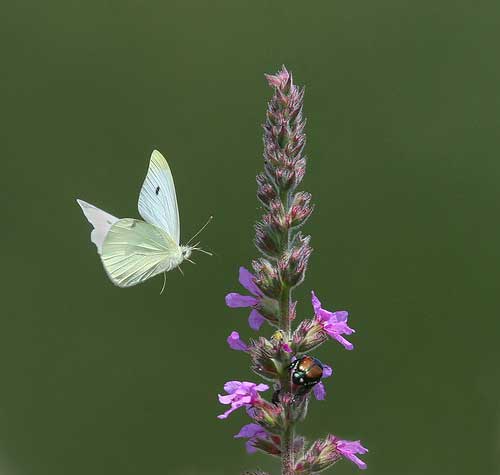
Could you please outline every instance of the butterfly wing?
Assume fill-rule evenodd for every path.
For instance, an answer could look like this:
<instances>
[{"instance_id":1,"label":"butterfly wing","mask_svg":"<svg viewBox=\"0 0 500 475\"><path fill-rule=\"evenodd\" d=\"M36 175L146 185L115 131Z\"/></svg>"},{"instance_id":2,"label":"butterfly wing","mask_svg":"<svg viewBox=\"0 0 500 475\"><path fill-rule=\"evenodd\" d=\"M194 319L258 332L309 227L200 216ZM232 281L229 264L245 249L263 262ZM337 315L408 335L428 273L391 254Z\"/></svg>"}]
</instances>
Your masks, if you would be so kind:
<instances>
[{"instance_id":1,"label":"butterfly wing","mask_svg":"<svg viewBox=\"0 0 500 475\"><path fill-rule=\"evenodd\" d=\"M114 284L120 287L129 287L142 282L162 272L171 270L183 260L180 248L166 232L154 225L138 220L130 218L125 218L117 221L110 229L103 243L101 259L108 275Z\"/></svg>"},{"instance_id":2,"label":"butterfly wing","mask_svg":"<svg viewBox=\"0 0 500 475\"><path fill-rule=\"evenodd\" d=\"M91 233L91 241L96 245L98 253L102 255L102 246L105 238L111 228L119 219L100 209L82 200L78 199L76 200L87 219L92 225L94 228Z\"/></svg>"},{"instance_id":3,"label":"butterfly wing","mask_svg":"<svg viewBox=\"0 0 500 475\"><path fill-rule=\"evenodd\" d=\"M180 238L180 222L176 195L173 177L167 162L160 152L154 150L151 156L148 171L140 193L138 205L139 213L146 222L156 225L165 231L170 235L178 246Z\"/></svg>"}]
</instances>

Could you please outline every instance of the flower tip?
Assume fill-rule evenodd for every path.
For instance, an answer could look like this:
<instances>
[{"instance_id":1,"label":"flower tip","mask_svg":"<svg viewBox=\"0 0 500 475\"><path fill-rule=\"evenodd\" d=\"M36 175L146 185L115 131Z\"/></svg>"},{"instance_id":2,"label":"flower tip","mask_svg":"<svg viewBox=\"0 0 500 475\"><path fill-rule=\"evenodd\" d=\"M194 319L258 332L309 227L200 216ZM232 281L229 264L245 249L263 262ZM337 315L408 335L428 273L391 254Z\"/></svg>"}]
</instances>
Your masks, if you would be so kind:
<instances>
[{"instance_id":1,"label":"flower tip","mask_svg":"<svg viewBox=\"0 0 500 475\"><path fill-rule=\"evenodd\" d=\"M326 378L331 377L333 373L333 369L329 365L323 364L323 371L322 378Z\"/></svg>"},{"instance_id":2,"label":"flower tip","mask_svg":"<svg viewBox=\"0 0 500 475\"><path fill-rule=\"evenodd\" d=\"M270 87L280 88L285 86L289 80L291 76L285 66L283 65L281 70L274 75L270 74L265 74L265 77Z\"/></svg>"},{"instance_id":3,"label":"flower tip","mask_svg":"<svg viewBox=\"0 0 500 475\"><path fill-rule=\"evenodd\" d=\"M241 339L239 334L237 331L233 331L228 337L226 341L231 349L238 351L248 351L248 345Z\"/></svg>"},{"instance_id":4,"label":"flower tip","mask_svg":"<svg viewBox=\"0 0 500 475\"><path fill-rule=\"evenodd\" d=\"M321 310L321 303L320 301L313 290L311 292L311 300L313 308L316 314Z\"/></svg>"}]
</instances>

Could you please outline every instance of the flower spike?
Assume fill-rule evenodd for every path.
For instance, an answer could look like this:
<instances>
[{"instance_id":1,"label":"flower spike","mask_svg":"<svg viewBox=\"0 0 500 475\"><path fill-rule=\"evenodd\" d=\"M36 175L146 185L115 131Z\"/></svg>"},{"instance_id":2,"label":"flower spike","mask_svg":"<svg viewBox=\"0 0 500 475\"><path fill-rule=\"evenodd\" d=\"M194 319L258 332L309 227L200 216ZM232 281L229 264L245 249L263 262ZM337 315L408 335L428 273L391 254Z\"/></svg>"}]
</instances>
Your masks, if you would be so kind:
<instances>
[{"instance_id":1,"label":"flower spike","mask_svg":"<svg viewBox=\"0 0 500 475\"><path fill-rule=\"evenodd\" d=\"M245 439L247 453L259 451L281 459L281 475L312 475L328 468L342 459L347 459L363 470L367 464L357 456L367 454L367 449L358 441L347 441L331 435L309 442L297 432L297 426L307 417L309 404L326 399L325 379L333 374L332 368L309 354L329 339L334 339L350 351L354 345L344 337L355 333L348 323L348 313L344 311L331 312L325 309L313 291L311 295L314 316L307 319L300 318L300 308L293 296L294 290L304 282L312 252L311 237L303 232L304 226L315 210L311 194L297 189L304 179L308 160L304 154L306 142L305 123L303 116L304 88L296 86L291 72L284 66L275 74L266 74L265 78L272 89L272 96L268 103L263 130L263 169L256 177L258 203L262 208L262 215L255 225L254 243L259 254L252 262L253 273L241 266L239 272L239 283L248 292L243 294L233 292L226 295L226 305L231 308L250 308L248 323L253 330L260 331L264 322L274 327L271 334L260 335L246 343L237 331L232 331L226 341L230 348L249 356L251 370L270 385L241 381L228 381L224 387L226 394L218 396L220 403L230 407L217 418L224 419L239 408L244 407L249 420L234 437ZM271 386L273 391L269 402L260 395ZM245 475L268 475L258 470L245 472Z\"/></svg>"}]
</instances>

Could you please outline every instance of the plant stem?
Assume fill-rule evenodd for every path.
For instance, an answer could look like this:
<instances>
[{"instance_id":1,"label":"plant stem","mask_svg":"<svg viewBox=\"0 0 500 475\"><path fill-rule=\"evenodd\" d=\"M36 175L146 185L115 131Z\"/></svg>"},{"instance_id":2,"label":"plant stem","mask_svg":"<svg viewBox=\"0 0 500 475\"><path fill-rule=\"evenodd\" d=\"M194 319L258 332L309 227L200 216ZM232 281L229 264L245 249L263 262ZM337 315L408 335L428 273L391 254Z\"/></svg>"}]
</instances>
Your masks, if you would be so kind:
<instances>
[{"instance_id":1,"label":"plant stem","mask_svg":"<svg viewBox=\"0 0 500 475\"><path fill-rule=\"evenodd\" d=\"M293 447L294 433L294 429L292 425L288 425L283 433L282 438L282 475L294 475L294 458Z\"/></svg>"},{"instance_id":2,"label":"plant stem","mask_svg":"<svg viewBox=\"0 0 500 475\"><path fill-rule=\"evenodd\" d=\"M291 400L284 405L285 413L285 417L286 425L281 438L282 468L282 475L294 475L294 453L293 449L294 439L294 425L291 416ZM288 342L291 338L291 328L290 309L292 298L292 290L289 286L284 286L281 297L280 304L281 328ZM291 394L291 389L290 379L286 371L281 381L282 391L286 394ZM288 251L290 246L290 239L291 231L288 229L283 251ZM282 198L286 211L289 208L290 194L286 193Z\"/></svg>"},{"instance_id":3,"label":"plant stem","mask_svg":"<svg viewBox=\"0 0 500 475\"><path fill-rule=\"evenodd\" d=\"M293 422L291 421L290 406L290 402L288 402L284 405L286 425L281 438L282 468L282 475L294 475L294 454L293 450L294 432ZM291 289L286 286L283 290L280 306L282 321L282 329L285 334L285 336L289 341L291 330L291 323L289 314L291 298ZM286 372L281 381L281 388L285 395L291 393L290 380Z\"/></svg>"}]
</instances>

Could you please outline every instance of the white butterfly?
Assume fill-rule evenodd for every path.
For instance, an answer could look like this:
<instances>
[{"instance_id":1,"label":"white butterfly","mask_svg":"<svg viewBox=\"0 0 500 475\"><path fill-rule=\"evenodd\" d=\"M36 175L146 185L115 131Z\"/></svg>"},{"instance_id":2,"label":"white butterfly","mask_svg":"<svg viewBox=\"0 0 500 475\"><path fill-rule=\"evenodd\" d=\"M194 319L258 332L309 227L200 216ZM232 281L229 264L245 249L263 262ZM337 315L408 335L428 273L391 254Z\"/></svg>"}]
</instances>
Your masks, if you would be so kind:
<instances>
[{"instance_id":1,"label":"white butterfly","mask_svg":"<svg viewBox=\"0 0 500 475\"><path fill-rule=\"evenodd\" d=\"M82 200L77 201L86 217L94 228L91 234L91 240L96 246L108 276L114 284L120 287L129 287L142 282L160 273L169 271L177 267L185 260L193 262L189 259L193 250L211 254L189 243L203 230L212 218L195 234L186 245L180 245L180 222L176 194L172 174L165 158L155 149L151 156L148 172L139 195L138 210L145 221L131 218L119 219Z\"/></svg>"}]
</instances>

